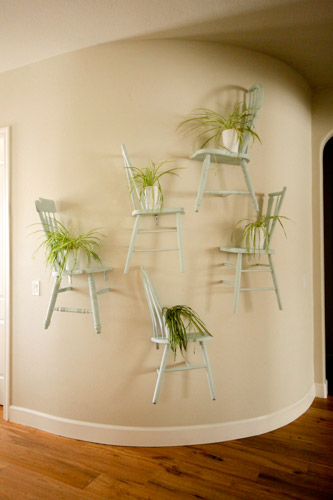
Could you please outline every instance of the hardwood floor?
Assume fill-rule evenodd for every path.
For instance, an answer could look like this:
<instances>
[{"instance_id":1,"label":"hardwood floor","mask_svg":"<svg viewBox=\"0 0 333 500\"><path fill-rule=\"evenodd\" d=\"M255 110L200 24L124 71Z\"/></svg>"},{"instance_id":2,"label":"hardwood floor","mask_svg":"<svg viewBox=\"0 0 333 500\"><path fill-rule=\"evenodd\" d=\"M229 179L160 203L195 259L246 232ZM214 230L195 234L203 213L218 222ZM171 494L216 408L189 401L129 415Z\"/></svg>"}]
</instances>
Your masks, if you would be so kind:
<instances>
[{"instance_id":1,"label":"hardwood floor","mask_svg":"<svg viewBox=\"0 0 333 500\"><path fill-rule=\"evenodd\" d=\"M0 413L0 500L101 500L105 499L120 500L124 499L143 500L220 500L243 499L247 500L308 499L329 500L333 499L333 397L326 399L316 399L310 409L296 421L283 428L260 436L229 442L196 446L161 448L136 448L99 445L59 437L37 430L3 421Z\"/></svg>"}]
</instances>

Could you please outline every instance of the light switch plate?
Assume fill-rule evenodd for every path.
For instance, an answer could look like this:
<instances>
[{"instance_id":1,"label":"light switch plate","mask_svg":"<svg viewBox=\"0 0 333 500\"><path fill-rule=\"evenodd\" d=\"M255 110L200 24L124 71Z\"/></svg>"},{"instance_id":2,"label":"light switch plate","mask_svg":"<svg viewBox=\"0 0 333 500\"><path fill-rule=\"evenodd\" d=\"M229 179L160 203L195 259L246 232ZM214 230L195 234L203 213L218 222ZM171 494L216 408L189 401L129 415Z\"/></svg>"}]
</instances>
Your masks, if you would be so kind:
<instances>
[{"instance_id":1,"label":"light switch plate","mask_svg":"<svg viewBox=\"0 0 333 500\"><path fill-rule=\"evenodd\" d=\"M39 284L40 285L38 280L33 280L32 283L32 295L39 296L40 294L40 288Z\"/></svg>"}]
</instances>

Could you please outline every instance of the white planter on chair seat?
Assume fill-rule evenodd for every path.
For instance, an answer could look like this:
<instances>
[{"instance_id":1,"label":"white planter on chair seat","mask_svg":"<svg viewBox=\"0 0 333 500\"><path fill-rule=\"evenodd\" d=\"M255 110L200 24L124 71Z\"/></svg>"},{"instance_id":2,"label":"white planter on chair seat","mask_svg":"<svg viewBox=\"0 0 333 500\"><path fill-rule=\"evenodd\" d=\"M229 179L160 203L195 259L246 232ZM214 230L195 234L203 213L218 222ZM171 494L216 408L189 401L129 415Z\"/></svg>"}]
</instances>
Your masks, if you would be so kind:
<instances>
[{"instance_id":1,"label":"white planter on chair seat","mask_svg":"<svg viewBox=\"0 0 333 500\"><path fill-rule=\"evenodd\" d=\"M254 234L253 236L251 244L251 247L255 250L261 250L265 249L266 245L265 236L265 231L263 227L259 227L256 232L255 235L255 242L254 239Z\"/></svg>"},{"instance_id":2,"label":"white planter on chair seat","mask_svg":"<svg viewBox=\"0 0 333 500\"><path fill-rule=\"evenodd\" d=\"M239 138L235 130L233 129L227 129L222 132L222 139L224 148L225 148L232 152L237 153L239 148Z\"/></svg>"},{"instance_id":3,"label":"white planter on chair seat","mask_svg":"<svg viewBox=\"0 0 333 500\"><path fill-rule=\"evenodd\" d=\"M151 210L156 209L160 209L161 207L162 201L160 192L158 186L149 186L144 190L143 197L144 205L146 209Z\"/></svg>"},{"instance_id":4,"label":"white planter on chair seat","mask_svg":"<svg viewBox=\"0 0 333 500\"><path fill-rule=\"evenodd\" d=\"M66 271L71 272L75 270L80 269L81 263L81 250L79 249L77 253L77 258L75 263L75 260L73 251L70 251L67 258L66 263Z\"/></svg>"}]
</instances>

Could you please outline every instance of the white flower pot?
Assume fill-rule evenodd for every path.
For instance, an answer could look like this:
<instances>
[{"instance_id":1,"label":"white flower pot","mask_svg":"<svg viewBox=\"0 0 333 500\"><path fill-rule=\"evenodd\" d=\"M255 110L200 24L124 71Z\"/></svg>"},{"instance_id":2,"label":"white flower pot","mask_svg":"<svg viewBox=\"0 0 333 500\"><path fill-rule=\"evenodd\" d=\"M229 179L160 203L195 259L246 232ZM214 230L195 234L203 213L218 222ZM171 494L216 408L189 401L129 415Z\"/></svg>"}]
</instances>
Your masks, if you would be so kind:
<instances>
[{"instance_id":1,"label":"white flower pot","mask_svg":"<svg viewBox=\"0 0 333 500\"><path fill-rule=\"evenodd\" d=\"M144 208L150 210L156 209L160 209L162 203L161 196L159 191L158 186L148 186L144 191L143 196L143 200Z\"/></svg>"},{"instance_id":2,"label":"white flower pot","mask_svg":"<svg viewBox=\"0 0 333 500\"><path fill-rule=\"evenodd\" d=\"M255 243L253 240L252 245L252 247L256 250L261 250L266 248L265 236L265 232L263 228L261 226L256 232L256 239Z\"/></svg>"},{"instance_id":3,"label":"white flower pot","mask_svg":"<svg viewBox=\"0 0 333 500\"><path fill-rule=\"evenodd\" d=\"M75 263L75 261L73 252L71 250L66 261L66 271L71 272L75 270L80 269L82 268L81 263L81 250L79 249L77 253L77 258Z\"/></svg>"},{"instance_id":4,"label":"white flower pot","mask_svg":"<svg viewBox=\"0 0 333 500\"><path fill-rule=\"evenodd\" d=\"M231 129L227 129L222 132L222 140L224 148L225 148L231 152L237 153L239 149L239 139L237 134L235 130Z\"/></svg>"}]
</instances>

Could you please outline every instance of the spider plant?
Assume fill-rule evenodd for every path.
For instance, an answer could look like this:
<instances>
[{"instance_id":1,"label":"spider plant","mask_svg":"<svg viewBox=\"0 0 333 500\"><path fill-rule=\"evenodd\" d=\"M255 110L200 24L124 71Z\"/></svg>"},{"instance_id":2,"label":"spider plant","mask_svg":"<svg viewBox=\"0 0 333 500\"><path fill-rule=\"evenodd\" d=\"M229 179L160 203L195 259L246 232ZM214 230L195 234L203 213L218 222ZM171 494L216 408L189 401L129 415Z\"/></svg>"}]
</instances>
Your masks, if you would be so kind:
<instances>
[{"instance_id":1,"label":"spider plant","mask_svg":"<svg viewBox=\"0 0 333 500\"><path fill-rule=\"evenodd\" d=\"M135 189L137 192L141 202L143 196L145 196L148 187L149 188L157 187L157 194L152 189L153 204L155 204L159 197L160 203L160 208L162 208L164 199L160 182L161 177L167 174L176 175L175 171L179 169L177 167L166 170L161 170L164 165L171 162L173 160L166 160L158 163L150 160L149 166L145 168L141 169L136 167L130 167L133 174L130 185L132 193Z\"/></svg>"},{"instance_id":2,"label":"spider plant","mask_svg":"<svg viewBox=\"0 0 333 500\"><path fill-rule=\"evenodd\" d=\"M197 139L201 138L202 136L206 136L205 140L201 143L200 149L204 148L212 141L215 147L224 147L222 141L222 133L226 130L233 129L237 135L239 141L241 142L245 134L249 133L253 140L257 139L260 143L261 141L254 129L253 120L256 110L255 108L247 108L244 102L238 102L231 113L224 112L223 114L206 108L199 108L193 112L193 116L181 122L178 128L187 127L189 132L198 132Z\"/></svg>"},{"instance_id":3,"label":"spider plant","mask_svg":"<svg viewBox=\"0 0 333 500\"><path fill-rule=\"evenodd\" d=\"M289 220L287 217L275 215L268 216L266 215L261 215L255 220L249 218L240 220L237 224L238 227L242 223L246 222L247 223L240 226L241 232L241 241L245 243L246 249L248 254L256 253L260 250L265 249L268 253L271 227L272 223L278 222L286 237L286 232L283 224L282 219Z\"/></svg>"},{"instance_id":4,"label":"spider plant","mask_svg":"<svg viewBox=\"0 0 333 500\"><path fill-rule=\"evenodd\" d=\"M189 307L184 305L177 305L170 308L163 307L163 311L164 320L169 332L169 340L171 348L175 355L178 347L183 355L183 350L186 351L188 341L187 334L194 331L199 333L202 335L207 335L212 336L207 329L205 325L199 317L196 312Z\"/></svg>"},{"instance_id":5,"label":"spider plant","mask_svg":"<svg viewBox=\"0 0 333 500\"><path fill-rule=\"evenodd\" d=\"M49 225L44 225L42 230L44 234L44 239L37 249L35 253L44 247L45 253L45 258L46 266L52 270L56 268L58 275L58 279L60 282L65 270L71 272L77 266L80 251L87 255L87 259L88 267L90 267L92 260L101 263L101 261L95 250L100 246L102 234L98 230L99 228L93 229L85 233L76 235L56 218L53 217ZM67 265L71 262L70 266Z\"/></svg>"}]
</instances>

